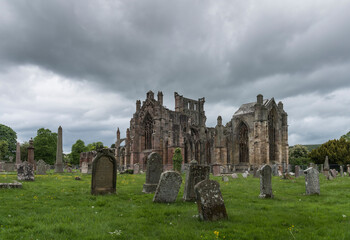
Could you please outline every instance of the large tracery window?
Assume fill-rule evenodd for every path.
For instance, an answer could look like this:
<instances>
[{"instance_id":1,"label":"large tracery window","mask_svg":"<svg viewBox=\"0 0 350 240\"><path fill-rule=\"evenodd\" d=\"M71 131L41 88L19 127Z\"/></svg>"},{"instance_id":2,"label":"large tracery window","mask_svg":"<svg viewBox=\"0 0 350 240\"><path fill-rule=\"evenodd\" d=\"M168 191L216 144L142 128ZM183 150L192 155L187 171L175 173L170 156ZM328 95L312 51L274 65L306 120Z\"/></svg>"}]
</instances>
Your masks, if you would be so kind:
<instances>
[{"instance_id":1,"label":"large tracery window","mask_svg":"<svg viewBox=\"0 0 350 240\"><path fill-rule=\"evenodd\" d=\"M269 158L270 162L275 161L276 159L276 131L275 127L276 115L274 109L273 109L269 112L268 119L268 125L269 143Z\"/></svg>"},{"instance_id":2,"label":"large tracery window","mask_svg":"<svg viewBox=\"0 0 350 240\"><path fill-rule=\"evenodd\" d=\"M145 149L152 149L152 143L153 125L153 120L149 113L147 114L144 119L144 123L145 139Z\"/></svg>"},{"instance_id":3,"label":"large tracery window","mask_svg":"<svg viewBox=\"0 0 350 240\"><path fill-rule=\"evenodd\" d=\"M248 138L248 129L247 125L242 122L240 125L239 130L239 161L244 163L248 163L249 161L249 157Z\"/></svg>"}]
</instances>

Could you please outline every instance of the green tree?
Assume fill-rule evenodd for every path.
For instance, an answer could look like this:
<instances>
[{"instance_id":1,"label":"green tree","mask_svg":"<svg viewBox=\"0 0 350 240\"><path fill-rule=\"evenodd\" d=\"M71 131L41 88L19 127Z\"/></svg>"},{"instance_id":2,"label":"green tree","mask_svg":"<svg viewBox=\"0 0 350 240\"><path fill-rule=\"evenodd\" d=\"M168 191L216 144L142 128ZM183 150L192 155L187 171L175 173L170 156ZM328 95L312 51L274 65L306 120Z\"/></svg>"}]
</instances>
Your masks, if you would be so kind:
<instances>
[{"instance_id":1,"label":"green tree","mask_svg":"<svg viewBox=\"0 0 350 240\"><path fill-rule=\"evenodd\" d=\"M88 148L85 150L90 151L95 151L102 148L107 148L105 147L104 146L102 142L94 142L89 144L88 144L86 148Z\"/></svg>"},{"instance_id":2,"label":"green tree","mask_svg":"<svg viewBox=\"0 0 350 240\"><path fill-rule=\"evenodd\" d=\"M176 148L172 159L173 161L173 167L174 171L182 172L181 171L181 165L183 160L181 152L181 149L180 148Z\"/></svg>"},{"instance_id":3,"label":"green tree","mask_svg":"<svg viewBox=\"0 0 350 240\"><path fill-rule=\"evenodd\" d=\"M323 163L326 156L330 157L329 158L329 163L332 164L340 164L338 165L350 164L350 142L347 141L343 138L338 139L340 140L334 139L335 140L330 140L327 142L323 144L318 148L311 151L309 155L310 158L315 162L319 164Z\"/></svg>"},{"instance_id":4,"label":"green tree","mask_svg":"<svg viewBox=\"0 0 350 240\"><path fill-rule=\"evenodd\" d=\"M347 141L348 142L350 142L350 130L348 133L340 137L343 139Z\"/></svg>"},{"instance_id":5,"label":"green tree","mask_svg":"<svg viewBox=\"0 0 350 240\"><path fill-rule=\"evenodd\" d=\"M17 136L16 132L14 130L7 126L2 124L0 124L0 140L5 141L6 141L8 145L8 149L7 154L3 157L6 161L11 156L15 157L16 150Z\"/></svg>"},{"instance_id":6,"label":"green tree","mask_svg":"<svg viewBox=\"0 0 350 240\"><path fill-rule=\"evenodd\" d=\"M28 152L29 142L25 142L20 145L21 161L24 162L22 161L27 161Z\"/></svg>"},{"instance_id":7,"label":"green tree","mask_svg":"<svg viewBox=\"0 0 350 240\"><path fill-rule=\"evenodd\" d=\"M34 144L35 152L34 157L35 155L35 159L42 159L47 163L53 165L55 162L57 147L57 133L52 132L48 129L40 128L41 129L37 130L37 135L34 139Z\"/></svg>"},{"instance_id":8,"label":"green tree","mask_svg":"<svg viewBox=\"0 0 350 240\"><path fill-rule=\"evenodd\" d=\"M289 149L289 160L290 164L295 165L308 165L311 161L310 157L309 159L308 156L309 152L307 148L307 147L298 144L294 146Z\"/></svg>"},{"instance_id":9,"label":"green tree","mask_svg":"<svg viewBox=\"0 0 350 240\"><path fill-rule=\"evenodd\" d=\"M71 150L71 154L70 159L71 157L71 163L74 164L79 164L80 157L80 153L83 152L87 151L87 147L85 145L84 141L83 141L79 139L73 144Z\"/></svg>"},{"instance_id":10,"label":"green tree","mask_svg":"<svg viewBox=\"0 0 350 240\"><path fill-rule=\"evenodd\" d=\"M9 149L8 148L8 142L4 140L0 140L0 160L4 160L5 158L8 154Z\"/></svg>"}]
</instances>

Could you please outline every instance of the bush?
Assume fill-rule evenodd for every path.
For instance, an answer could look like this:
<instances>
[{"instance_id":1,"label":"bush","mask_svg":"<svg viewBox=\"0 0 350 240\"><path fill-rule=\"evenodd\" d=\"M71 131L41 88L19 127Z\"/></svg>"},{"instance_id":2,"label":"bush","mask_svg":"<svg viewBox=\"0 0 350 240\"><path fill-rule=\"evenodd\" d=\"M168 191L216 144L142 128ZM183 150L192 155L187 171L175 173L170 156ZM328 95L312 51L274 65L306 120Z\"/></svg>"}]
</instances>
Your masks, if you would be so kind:
<instances>
[{"instance_id":1,"label":"bush","mask_svg":"<svg viewBox=\"0 0 350 240\"><path fill-rule=\"evenodd\" d=\"M181 149L180 148L176 148L172 159L173 161L173 167L174 171L181 172L181 165L183 160L181 152Z\"/></svg>"}]
</instances>

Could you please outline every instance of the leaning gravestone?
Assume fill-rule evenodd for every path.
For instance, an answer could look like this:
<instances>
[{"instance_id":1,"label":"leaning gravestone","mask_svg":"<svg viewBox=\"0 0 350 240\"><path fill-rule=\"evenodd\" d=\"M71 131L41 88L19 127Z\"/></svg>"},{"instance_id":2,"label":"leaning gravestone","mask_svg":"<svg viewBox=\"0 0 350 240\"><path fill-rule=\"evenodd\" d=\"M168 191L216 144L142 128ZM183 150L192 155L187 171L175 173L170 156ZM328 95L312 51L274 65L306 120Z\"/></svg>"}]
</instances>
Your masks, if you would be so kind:
<instances>
[{"instance_id":1,"label":"leaning gravestone","mask_svg":"<svg viewBox=\"0 0 350 240\"><path fill-rule=\"evenodd\" d=\"M310 167L303 172L307 175L305 177L306 195L317 194L319 195L320 193L319 174L319 173L315 168L311 167Z\"/></svg>"},{"instance_id":2,"label":"leaning gravestone","mask_svg":"<svg viewBox=\"0 0 350 240\"><path fill-rule=\"evenodd\" d=\"M220 186L218 182L213 180L205 180L200 182L195 186L196 200L199 214L199 218L204 221L214 221L222 219L226 219L228 218L222 195L220 190Z\"/></svg>"},{"instance_id":3,"label":"leaning gravestone","mask_svg":"<svg viewBox=\"0 0 350 240\"><path fill-rule=\"evenodd\" d=\"M166 203L171 203L176 201L177 196L179 192L182 181L181 175L178 172L174 171L166 171L161 174L158 186L157 186L155 194L153 200L153 202Z\"/></svg>"},{"instance_id":4,"label":"leaning gravestone","mask_svg":"<svg viewBox=\"0 0 350 240\"><path fill-rule=\"evenodd\" d=\"M195 201L196 197L194 189L194 186L198 183L204 180L209 179L210 167L208 166L200 165L199 166L195 160L192 160L186 174L186 178L184 190L183 199L185 201Z\"/></svg>"},{"instance_id":5,"label":"leaning gravestone","mask_svg":"<svg viewBox=\"0 0 350 240\"><path fill-rule=\"evenodd\" d=\"M96 195L100 194L115 193L116 191L117 167L117 163L113 153L110 149L99 149L97 155L93 161L92 168L91 193L91 194Z\"/></svg>"},{"instance_id":6,"label":"leaning gravestone","mask_svg":"<svg viewBox=\"0 0 350 240\"><path fill-rule=\"evenodd\" d=\"M34 168L33 164L31 164L26 161L22 162L24 163L19 164L17 171L17 176L18 180L23 181L34 181Z\"/></svg>"},{"instance_id":7,"label":"leaning gravestone","mask_svg":"<svg viewBox=\"0 0 350 240\"><path fill-rule=\"evenodd\" d=\"M36 173L38 175L46 175L46 163L41 159L37 162L37 166Z\"/></svg>"},{"instance_id":8,"label":"leaning gravestone","mask_svg":"<svg viewBox=\"0 0 350 240\"><path fill-rule=\"evenodd\" d=\"M155 192L159 182L160 176L163 170L162 162L162 158L161 157L158 153L152 152L148 157L147 163L146 178L146 182L143 186L143 191L141 192L147 193L151 193Z\"/></svg>"},{"instance_id":9,"label":"leaning gravestone","mask_svg":"<svg viewBox=\"0 0 350 240\"><path fill-rule=\"evenodd\" d=\"M329 171L333 178L336 178L337 177L337 173L335 169L330 169Z\"/></svg>"},{"instance_id":10,"label":"leaning gravestone","mask_svg":"<svg viewBox=\"0 0 350 240\"><path fill-rule=\"evenodd\" d=\"M265 165L259 170L260 176L260 193L259 197L262 198L273 198L272 187L271 183L272 175L272 170L270 166L269 165Z\"/></svg>"}]
</instances>

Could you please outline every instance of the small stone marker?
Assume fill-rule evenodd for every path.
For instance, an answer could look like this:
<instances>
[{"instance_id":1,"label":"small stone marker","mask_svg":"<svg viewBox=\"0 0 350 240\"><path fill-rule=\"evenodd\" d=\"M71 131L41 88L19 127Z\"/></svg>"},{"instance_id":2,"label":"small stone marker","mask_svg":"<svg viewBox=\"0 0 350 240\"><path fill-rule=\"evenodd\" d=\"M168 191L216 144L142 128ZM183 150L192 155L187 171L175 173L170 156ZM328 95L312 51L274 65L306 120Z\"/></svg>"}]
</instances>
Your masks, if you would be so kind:
<instances>
[{"instance_id":1,"label":"small stone marker","mask_svg":"<svg viewBox=\"0 0 350 240\"><path fill-rule=\"evenodd\" d=\"M202 165L198 165L197 161L193 160L192 160L188 169L186 173L186 178L184 190L183 199L185 201L195 201L196 199L195 191L194 190L194 186L198 183L204 180L209 179L210 168L211 167Z\"/></svg>"},{"instance_id":2,"label":"small stone marker","mask_svg":"<svg viewBox=\"0 0 350 240\"><path fill-rule=\"evenodd\" d=\"M161 174L158 186L157 186L153 200L153 202L166 203L172 203L176 201L177 196L179 192L182 181L181 175L178 172L174 171L166 171Z\"/></svg>"},{"instance_id":3,"label":"small stone marker","mask_svg":"<svg viewBox=\"0 0 350 240\"><path fill-rule=\"evenodd\" d=\"M218 182L213 180L204 180L195 185L195 189L197 205L198 206L199 218L204 221L214 221L222 219L226 219L228 218L222 195L220 190L220 186Z\"/></svg>"},{"instance_id":4,"label":"small stone marker","mask_svg":"<svg viewBox=\"0 0 350 240\"><path fill-rule=\"evenodd\" d=\"M225 182L229 182L229 178L226 176L222 176L222 181Z\"/></svg>"},{"instance_id":5,"label":"small stone marker","mask_svg":"<svg viewBox=\"0 0 350 240\"><path fill-rule=\"evenodd\" d=\"M133 169L133 171L134 169L133 174L139 174L140 172L140 166L137 162L136 164L134 164Z\"/></svg>"},{"instance_id":6,"label":"small stone marker","mask_svg":"<svg viewBox=\"0 0 350 240\"><path fill-rule=\"evenodd\" d=\"M255 178L259 178L260 176L259 172L259 168L255 166L253 169L253 177Z\"/></svg>"},{"instance_id":7,"label":"small stone marker","mask_svg":"<svg viewBox=\"0 0 350 240\"><path fill-rule=\"evenodd\" d=\"M259 170L260 176L260 193L259 197L262 198L273 198L272 187L271 181L272 177L272 170L270 166L269 165L265 165Z\"/></svg>"},{"instance_id":8,"label":"small stone marker","mask_svg":"<svg viewBox=\"0 0 350 240\"><path fill-rule=\"evenodd\" d=\"M39 175L46 175L46 164L41 158L37 163L37 167L36 174Z\"/></svg>"},{"instance_id":9,"label":"small stone marker","mask_svg":"<svg viewBox=\"0 0 350 240\"><path fill-rule=\"evenodd\" d=\"M234 179L237 179L238 177L237 173L232 173L231 177Z\"/></svg>"},{"instance_id":10,"label":"small stone marker","mask_svg":"<svg viewBox=\"0 0 350 240\"><path fill-rule=\"evenodd\" d=\"M320 193L319 175L319 173L315 168L311 167L310 167L303 172L307 175L305 177L306 195L317 194L319 195Z\"/></svg>"},{"instance_id":11,"label":"small stone marker","mask_svg":"<svg viewBox=\"0 0 350 240\"><path fill-rule=\"evenodd\" d=\"M34 165L29 163L26 161L22 162L24 163L19 164L17 171L17 176L18 180L23 181L34 181Z\"/></svg>"},{"instance_id":12,"label":"small stone marker","mask_svg":"<svg viewBox=\"0 0 350 240\"><path fill-rule=\"evenodd\" d=\"M243 174L242 172L242 177L245 178L249 177L248 176L248 175L245 171Z\"/></svg>"},{"instance_id":13,"label":"small stone marker","mask_svg":"<svg viewBox=\"0 0 350 240\"><path fill-rule=\"evenodd\" d=\"M117 169L117 163L113 153L110 149L99 149L97 155L94 160L92 164L92 171L91 190L91 194L96 195L100 194L115 193L116 191Z\"/></svg>"},{"instance_id":14,"label":"small stone marker","mask_svg":"<svg viewBox=\"0 0 350 240\"><path fill-rule=\"evenodd\" d=\"M148 157L147 164L146 177L146 181L144 185L143 186L143 191L141 192L147 193L151 193L155 192L159 182L160 176L163 170L162 162L162 158L161 157L158 153L154 152L152 152Z\"/></svg>"},{"instance_id":15,"label":"small stone marker","mask_svg":"<svg viewBox=\"0 0 350 240\"><path fill-rule=\"evenodd\" d=\"M329 171L333 178L336 178L337 177L337 173L335 169L330 169Z\"/></svg>"},{"instance_id":16,"label":"small stone marker","mask_svg":"<svg viewBox=\"0 0 350 240\"><path fill-rule=\"evenodd\" d=\"M327 180L331 180L330 181L334 179L331 174L328 174L327 179Z\"/></svg>"},{"instance_id":17,"label":"small stone marker","mask_svg":"<svg viewBox=\"0 0 350 240\"><path fill-rule=\"evenodd\" d=\"M329 174L329 169L330 171L328 156L327 157L326 155L324 164L323 169L323 174L327 177Z\"/></svg>"},{"instance_id":18,"label":"small stone marker","mask_svg":"<svg viewBox=\"0 0 350 240\"><path fill-rule=\"evenodd\" d=\"M221 166L222 165L218 163L214 163L212 166L213 174L215 176L220 176L221 172L220 170Z\"/></svg>"}]
</instances>

